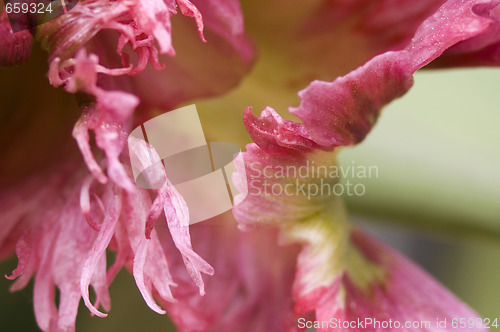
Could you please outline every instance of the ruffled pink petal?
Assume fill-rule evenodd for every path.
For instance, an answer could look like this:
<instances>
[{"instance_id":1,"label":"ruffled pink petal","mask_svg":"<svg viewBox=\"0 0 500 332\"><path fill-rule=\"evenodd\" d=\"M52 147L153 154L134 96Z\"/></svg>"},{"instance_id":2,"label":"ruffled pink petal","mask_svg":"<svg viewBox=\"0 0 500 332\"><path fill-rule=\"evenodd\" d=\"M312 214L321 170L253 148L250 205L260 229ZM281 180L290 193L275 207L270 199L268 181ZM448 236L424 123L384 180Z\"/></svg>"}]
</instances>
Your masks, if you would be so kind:
<instances>
[{"instance_id":1,"label":"ruffled pink petal","mask_svg":"<svg viewBox=\"0 0 500 332\"><path fill-rule=\"evenodd\" d=\"M108 178L102 169L102 165L98 165L91 149L89 131L94 131L96 145L106 153L108 175L116 183L129 192L133 190L133 186L122 166L119 157L125 143L126 131L129 126L132 113L139 104L139 100L130 93L103 89L97 85L97 74L102 73L110 76L130 74L137 75L145 66L149 58L157 69L162 69L156 57L157 52L153 45L155 39L159 42L161 51L165 53L172 51L170 36L170 15L175 13L175 2L153 2L151 3L137 2L134 8L129 8L126 4L109 6L109 15L96 22L88 16L94 11L100 10L105 3L81 4L64 18L57 19L41 32L42 39L51 54L49 78L53 85L63 85L68 92L81 94L81 104L85 112L74 128L73 135L91 172L103 184L107 182ZM100 65L98 57L94 54L88 55L84 49L75 53L74 48L87 44L98 31L107 28L117 29L121 33L117 52L122 56L123 68L109 69ZM194 5L187 1L182 1L178 4L186 15L195 17L201 34L203 27L203 23L200 12ZM138 65L134 70L128 63L128 56L123 49L127 43L139 54ZM64 27L69 21L80 26L81 39L70 36ZM177 97L171 98L164 93L166 81L156 85L163 90L154 97L168 96L168 107L180 102ZM175 89L171 89L167 87L166 91L172 90L173 94L184 99L190 97L175 90L181 85L176 77ZM136 19L125 27L122 23L126 12ZM198 96L207 92L200 92L193 88L193 81L189 80L189 91L195 91ZM148 108L148 97L141 99L142 107ZM141 89L148 86L140 83L135 90L141 94ZM218 86L211 81L207 86L211 90ZM243 31L238 29L236 38L240 38ZM150 85L154 80L148 77L147 81ZM55 37L63 39L53 43ZM114 85L121 85L119 78ZM157 107L166 105L156 102ZM196 76L205 77L197 71ZM233 69L224 62L225 67ZM222 89L228 89L226 84ZM235 84L234 80L228 84Z\"/></svg>"},{"instance_id":2,"label":"ruffled pink petal","mask_svg":"<svg viewBox=\"0 0 500 332\"><path fill-rule=\"evenodd\" d=\"M122 46L118 49L123 48L125 43L130 43L134 50L142 51L147 49L149 54L153 54L154 45L150 44L146 45L142 43L144 35L153 37L160 45L160 52L172 55L176 54L172 45L172 35L171 16L177 12L175 1L146 0L142 1L117 2L99 1L80 3L72 9L69 13L54 20L45 25L40 34L44 46L51 55L51 62L57 57L65 60L71 58L77 49L85 45L95 37L100 30L109 29L115 30L120 33ZM203 28L203 21L200 13L188 0L178 2L182 12L189 16L195 17L201 37Z\"/></svg>"},{"instance_id":3,"label":"ruffled pink petal","mask_svg":"<svg viewBox=\"0 0 500 332\"><path fill-rule=\"evenodd\" d=\"M166 53L171 55L175 55L175 52L172 46L171 33L171 26L170 15L176 11L174 1L169 1L165 2L160 0L149 0L147 1L137 1L134 9L133 9L137 19L138 26L141 27L144 32L149 35L153 35L158 41L161 53Z\"/></svg>"},{"instance_id":4,"label":"ruffled pink petal","mask_svg":"<svg viewBox=\"0 0 500 332\"><path fill-rule=\"evenodd\" d=\"M132 197L139 195L120 161L120 155L126 140L126 131L129 126L132 113L138 105L138 99L127 92L105 90L98 86L97 73L115 76L127 74L136 75L145 68L148 61L152 62L156 69L164 68L159 63L154 41L158 41L161 52L172 55L170 15L175 12L175 2L153 2L137 2L134 8L128 8L124 5L112 5L106 17L97 16L89 17L93 12L102 8L103 3L97 3L87 6L82 4L65 18L53 23L51 28L41 32L42 39L51 54L50 82L55 85L63 85L66 90L83 96L81 103L84 113L72 132L92 174L103 184L108 184L108 178L121 187ZM140 290L149 306L158 313L164 313L153 301L153 294L158 294L163 301L174 301L170 289L175 284L171 278L165 258L158 249L159 244L153 229L154 222L163 209L168 216L167 220L174 240L183 257L193 279L200 289L200 293L205 293L201 273L214 274L211 266L192 250L189 235L189 219L186 206L181 197L169 187L165 187L158 195L153 206L147 208L150 212L146 221L146 230L133 237L128 236L132 242L128 245L124 238L129 229L117 236L119 245L117 260L108 273L108 280L111 280L128 257L134 257L133 272ZM83 270L81 285L82 294L85 303L94 314L104 316L96 308L100 301L99 295L95 306L91 304L88 295L88 285L99 258L108 245L115 227L96 223L91 216L91 200L89 192L90 183L86 182L82 188L80 199L83 211L90 225L99 232L96 252L89 256ZM87 43L101 29L115 29L121 33L117 51L121 55L123 68L108 69L100 65L98 57L81 50L72 55L74 48ZM195 17L201 37L203 23L200 12L189 1L180 1L179 5L184 14ZM91 149L89 131L94 131L96 145L105 152L107 177L103 170L103 164L98 164ZM129 62L129 57L125 50L128 43L139 56L135 69ZM243 40L242 28L230 36L233 41ZM128 13L137 19L127 26L121 23ZM248 63L250 53L243 43L235 43L241 50L245 49ZM69 29L80 29L72 34L64 26L68 21L74 25ZM169 98L170 105L177 103L179 99ZM196 91L189 80L189 91ZM221 61L232 72L232 67ZM115 79L116 85L120 85L120 79ZM143 107L148 102L142 98ZM210 81L210 89L216 86ZM152 238L146 241L144 234ZM120 22L114 20L120 16ZM165 86L162 81L162 92ZM164 96L163 92L157 96Z\"/></svg>"},{"instance_id":5,"label":"ruffled pink petal","mask_svg":"<svg viewBox=\"0 0 500 332\"><path fill-rule=\"evenodd\" d=\"M204 284L201 273L212 275L214 272L213 268L197 254L193 251L189 231L189 211L185 201L172 184L168 181L165 169L157 152L145 142L137 139L131 138L129 141L129 147L133 165L145 171L145 179L153 189L159 185L162 187L157 191L158 194L152 206L146 222L146 237L149 237L159 213L160 206L162 207L166 218L168 228L171 234L175 245L182 255L185 265L192 279L199 288L201 296L205 294L204 288Z\"/></svg>"},{"instance_id":6,"label":"ruffled pink petal","mask_svg":"<svg viewBox=\"0 0 500 332\"><path fill-rule=\"evenodd\" d=\"M0 14L0 67L7 66L12 66L20 64L28 59L31 53L33 39L31 34L28 30L13 33L9 23L6 11L2 10Z\"/></svg>"},{"instance_id":7,"label":"ruffled pink petal","mask_svg":"<svg viewBox=\"0 0 500 332\"><path fill-rule=\"evenodd\" d=\"M129 172L119 159L125 136L122 127L105 122L120 116L118 112L128 114L125 108L128 104L114 104L118 109L101 107L103 98L99 98L96 109L86 109L83 119L88 127L95 128L97 145L104 149L109 163L107 169L111 181L101 185L71 168L59 170L48 178L41 176L28 180L26 186L6 192L0 204L7 207L0 215L7 220L4 224L9 225L2 234L6 238L18 234L19 267L11 275L18 278L13 288L18 289L24 286L35 271L35 310L39 326L44 330L58 329L72 332L81 296L91 312L99 316L105 316L97 308L100 304L106 311L111 307L107 288L122 265L132 266L139 287L149 305L158 312L162 312L154 302L153 295L164 301L175 301L169 288L176 285L171 276L165 255L154 229L149 230L150 240L146 239L146 223L149 216L158 217L158 209L152 204L147 191L138 189L133 184L127 189L120 177L131 183ZM189 220L181 197L166 186L159 194L161 206L168 214L173 238L185 259L185 263L202 293L204 288L201 273L213 273L212 267L193 251L189 237ZM74 71L62 82L69 90L97 94L107 92L95 86L95 58L79 53ZM107 273L105 253L114 238L116 244L115 248L118 252L116 260ZM88 286L93 285L96 295L95 305L90 302ZM57 307L54 302L56 285L60 292L60 301ZM38 210L50 206L45 215L40 215ZM120 202L122 196L126 197L123 207ZM119 167L113 167L112 157ZM163 167L160 175L166 179Z\"/></svg>"},{"instance_id":8,"label":"ruffled pink petal","mask_svg":"<svg viewBox=\"0 0 500 332\"><path fill-rule=\"evenodd\" d=\"M132 266L139 288L148 304L154 309L158 308L153 299L153 295L163 301L175 302L170 288L176 285L171 275L165 252L154 229L150 233L150 240L145 237L146 218L150 213L152 204L148 191L138 189L128 192L111 183L103 185L89 183L89 176L72 168L59 170L49 177L41 176L27 181L27 185L6 192L0 205L7 207L0 214L2 224L14 217L17 232L9 231L9 237L19 234L16 239L19 258L18 266L12 273L11 278L18 277L11 290L23 288L35 272L34 302L37 321L43 331L57 330L72 331L81 297L93 313L100 316L105 315L97 309L100 304L105 311L110 309L108 286L122 266ZM106 250L110 247L117 251L116 259L106 273ZM93 286L96 296L94 305L89 300L89 285ZM59 305L55 304L55 286L61 291ZM85 216L85 210L93 219L96 225L90 225ZM81 191L87 192L88 198L83 200L83 212L81 204Z\"/></svg>"},{"instance_id":9,"label":"ruffled pink petal","mask_svg":"<svg viewBox=\"0 0 500 332\"><path fill-rule=\"evenodd\" d=\"M30 244L33 249L30 263L37 271L35 278L35 312L39 326L44 330L73 331L81 295L79 289L80 280L83 266L87 255L97 234L86 222L80 211L78 201L79 192L78 187L72 189L59 185L49 191L49 195L41 202L42 206L48 206L47 200L51 201L50 208L45 215L40 215L38 206L31 210L26 210L24 220L30 220ZM100 273L95 274L102 279L95 278L92 282L99 301L109 308L109 299L105 271L105 261L100 262ZM17 284L23 280L29 279L30 274L25 271L14 284L17 290L23 286ZM60 291L60 299L57 307L54 302L55 285ZM56 198L62 188L66 201Z\"/></svg>"},{"instance_id":10,"label":"ruffled pink petal","mask_svg":"<svg viewBox=\"0 0 500 332\"><path fill-rule=\"evenodd\" d=\"M76 56L71 74L70 75L68 69L63 67L61 72L57 74L57 69L52 69L50 77L58 84L64 84L66 90L73 93L86 93L91 101L83 101L82 105L84 112L73 130L73 135L92 174L102 183L106 183L107 179L94 157L89 140L89 129L94 131L97 146L104 151L107 159L108 173L112 180L128 191L133 191L133 185L126 173L119 158L126 141L126 134L125 130L132 114L139 102L135 96L121 91L109 91L98 88L97 83L98 59L96 55L87 55L83 49ZM60 63L56 60L56 66Z\"/></svg>"},{"instance_id":11,"label":"ruffled pink petal","mask_svg":"<svg viewBox=\"0 0 500 332\"><path fill-rule=\"evenodd\" d=\"M220 93L234 86L250 68L254 52L242 29L242 15L238 5L233 2L202 2L203 10L199 10L196 5L186 0L178 1L165 1L149 0L145 1L115 2L101 1L80 3L68 13L46 24L40 31L40 39L50 55L51 67L65 66L74 62L75 52L83 46L99 55L107 65L117 68L110 70L100 66L98 71L111 76L137 75L146 70L144 78L139 77L133 81L125 77L102 81L106 85L112 85L126 91L132 91L141 97L141 105L144 110L153 107L170 108L187 99ZM194 35L191 23L180 19L172 29L172 17L177 11L177 4L183 14L194 18L198 28L199 37ZM158 58L159 54L176 55L172 43L172 34L176 31L184 37L179 42L181 50L180 59ZM213 63L210 67L200 66L197 61L184 61L191 58L186 54L197 54ZM98 38L94 38L101 31L107 29L116 30L119 34L119 38L111 34L101 33ZM207 47L203 44L205 27L207 28L210 42ZM110 55L115 50L122 60L120 65ZM51 75L53 84L58 84L57 75ZM169 68L167 72L161 74L156 71L165 68ZM154 68L146 68L147 63L151 63ZM162 87L161 93L156 93L158 86ZM158 42L159 52L154 43ZM205 78L210 78L210 82L205 82ZM67 72L59 76L68 76ZM184 83L183 78L190 78Z\"/></svg>"},{"instance_id":12,"label":"ruffled pink petal","mask_svg":"<svg viewBox=\"0 0 500 332\"><path fill-rule=\"evenodd\" d=\"M236 165L240 170L244 167L245 171L236 176L236 184L240 186L246 181L249 193L233 210L235 217L243 228L251 228L260 225L282 226L285 239L303 244L304 248L299 257L294 288L297 312L302 313L315 310L317 315L324 317L342 312L350 302L340 302L343 274L356 264L350 262L353 247L349 240L349 232L343 207L335 195L318 193L323 184L330 190L339 180L310 172L313 167L335 165L335 147L356 144L363 140L375 123L383 106L405 93L413 83L412 74L456 45L476 40L477 46L489 39L492 33L497 30L497 18L490 12L500 1L471 1L467 2L451 0L445 3L437 12L422 23L405 49L383 53L352 72L331 82L315 81L299 93L300 105L289 110L303 121L299 124L284 120L270 108L266 108L258 118L247 110L244 119L245 126L255 143L248 145L243 157L245 165ZM375 282L380 276L379 269L355 255L366 269L368 281ZM443 295L450 307L450 313L453 314L453 307L468 308L450 295ZM303 168L309 170L306 176L283 174L283 169L297 169ZM475 312L464 308L466 317L476 317ZM425 301L425 295L419 299L417 294L412 297L416 303ZM269 189L274 185L281 189L281 193L274 193ZM446 305L435 302L444 312ZM357 279L353 282L359 289L361 281ZM382 264L383 270L388 266Z\"/></svg>"},{"instance_id":13,"label":"ruffled pink petal","mask_svg":"<svg viewBox=\"0 0 500 332\"><path fill-rule=\"evenodd\" d=\"M426 65L456 44L485 34L489 35L490 29L496 30L497 21L495 16L483 14L496 6L497 2L472 1L464 4L460 1L448 1L439 11L424 22L417 31L412 41L404 50L384 53L372 59L364 65L345 76L330 82L314 81L310 86L300 92L301 102L299 106L289 111L301 118L305 128L298 124L294 125L294 131L319 145L327 148L358 143L364 138L376 121L380 110L384 105L407 92L413 83L411 75L418 69ZM247 116L246 125L253 138L262 135L262 130L255 127L256 121ZM280 143L284 138L278 136L272 145L281 145L287 142ZM267 129L268 132L276 131L276 125ZM482 4L482 12L478 12L478 4ZM311 145L310 141L302 144Z\"/></svg>"},{"instance_id":14,"label":"ruffled pink petal","mask_svg":"<svg viewBox=\"0 0 500 332\"><path fill-rule=\"evenodd\" d=\"M78 4L71 12L52 21L40 28L39 36L43 46L50 54L49 80L55 86L62 86L67 91L75 94L84 113L72 131L89 170L98 182L77 172L73 178L72 171L61 173L61 181L55 185L37 186L33 193L41 192L41 188L48 188L42 200L31 205L24 201L18 213L13 208L5 217L13 217L12 226L3 229L8 242L0 241L0 247L11 248L11 236L18 238L19 267L11 275L17 278L14 289L22 288L35 272L35 310L39 326L44 330L74 330L74 323L81 296L93 314L104 316L98 309L100 304L105 311L110 309L108 286L123 265L132 267L139 288L149 306L159 312L164 312L155 303L153 297L162 301L175 302L170 287L176 285L170 273L166 255L152 226L162 210L166 213L173 238L192 277L202 294L205 290L201 273L213 274L213 268L193 251L189 236L189 220L185 203L179 195L169 187L160 192L153 206L147 192L135 187L121 159L132 114L139 104L139 99L130 93L116 89L131 86L121 83L119 76L139 74L150 61L157 70L164 67L159 63L155 40L160 47L160 52L172 52L170 18L175 11L175 2L153 3L147 9L144 2L114 2L96 1ZM249 68L252 52L241 27L228 34L222 29L212 34L215 44L212 53L229 38L233 48L226 52L238 65L236 74L220 56L215 56L232 77L220 85L207 84L211 94L222 91L235 84ZM96 55L87 53L85 47L92 48L100 43L91 40L102 29L116 30L120 34L117 52L122 58L122 68L113 64L106 68ZM195 17L201 37L204 24L200 13L194 5L187 1L178 1L183 14ZM109 246L117 251L116 259L106 273L106 250ZM104 151L105 161L95 154L89 131L94 133L95 145ZM36 213L45 205L51 207L46 218ZM90 303L89 285L94 287L96 295L95 304ZM55 305L55 286L60 290L60 303ZM139 57L130 61L130 50ZM54 201L58 197L57 204L47 204L46 199ZM25 233L24 224L34 232ZM246 52L242 61L238 52ZM102 61L107 64L109 59L103 55ZM238 13L238 8L233 5L234 13ZM221 23L219 18L210 21ZM238 21L243 23L239 12Z\"/></svg>"},{"instance_id":15,"label":"ruffled pink petal","mask_svg":"<svg viewBox=\"0 0 500 332\"><path fill-rule=\"evenodd\" d=\"M98 86L97 74L102 73L110 76L139 73L149 60L160 70L154 39L158 42L161 52L172 54L170 15L175 12L175 2L156 2L137 2L130 7L132 3L108 4L98 2L77 6L67 17L56 20L41 32L42 41L51 54L51 65L49 77L53 85L63 85L68 92L79 94L84 113L72 132L75 137L89 169L100 182L108 187L108 178L126 190L127 195L137 196L138 192L121 163L120 159L132 113L138 104L138 99L127 92L105 90ZM159 193L154 205L150 207L147 230L149 240L144 239L144 228L139 242L136 236L129 247L124 241L123 232L119 237L119 250L117 262L122 262L129 256L137 255L134 264L134 275L147 302L156 311L161 312L152 299L153 288L164 300L173 301L168 284L159 281L159 277L171 278L166 265L158 263L151 265L155 269L147 268L146 261L157 255L150 253L158 243L152 226L159 213L158 205L162 204L175 242L184 257L186 266L203 294L203 283L201 272L213 274L212 268L193 251L189 238L187 207L179 195L167 186ZM99 231L94 250L85 263L81 281L81 288L85 303L94 314L103 315L90 302L88 295L88 287L92 274L110 241L115 231L117 216L113 217L113 221L110 225L106 216L102 224L96 223L91 217L90 182L85 182L81 191L80 200L83 211L90 225ZM99 64L99 59L93 54L88 55L83 49L75 53L75 49L87 44L98 31L107 28L116 30L121 34L117 52L122 56L123 68L107 69ZM89 138L89 130L94 131L96 145L105 152L107 176L103 172L102 165L98 164L91 149ZM201 35L203 28L201 13L189 1L180 1L179 6L184 14L195 18ZM124 51L127 44L137 51L139 58L135 70L129 65L128 54ZM123 24L128 14L134 19L130 25ZM100 15L101 9L109 6L106 17ZM117 273L118 263L109 274L111 278ZM69 30L64 27L69 21L73 24ZM102 204L109 207L109 201Z\"/></svg>"}]
</instances>

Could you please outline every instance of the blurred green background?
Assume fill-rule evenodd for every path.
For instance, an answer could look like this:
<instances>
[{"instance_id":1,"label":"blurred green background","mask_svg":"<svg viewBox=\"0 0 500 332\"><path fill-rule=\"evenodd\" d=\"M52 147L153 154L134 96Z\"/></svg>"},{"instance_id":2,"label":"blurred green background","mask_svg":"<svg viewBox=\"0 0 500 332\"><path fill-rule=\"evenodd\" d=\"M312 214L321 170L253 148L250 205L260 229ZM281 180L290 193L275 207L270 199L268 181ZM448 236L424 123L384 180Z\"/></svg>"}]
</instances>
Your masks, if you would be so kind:
<instances>
[{"instance_id":1,"label":"blurred green background","mask_svg":"<svg viewBox=\"0 0 500 332\"><path fill-rule=\"evenodd\" d=\"M457 69L440 71L420 71L415 76L415 84L408 94L386 107L374 129L361 145L343 150L339 157L341 165L377 165L380 178L350 180L365 183L366 193L363 197L346 197L348 208L355 214L354 218L384 241L401 250L418 262L462 299L485 317L500 318L500 95L497 90L500 85L500 69Z\"/></svg>"},{"instance_id":2,"label":"blurred green background","mask_svg":"<svg viewBox=\"0 0 500 332\"><path fill-rule=\"evenodd\" d=\"M456 294L485 317L500 318L500 129L500 95L497 91L500 84L500 70L470 69L464 70L419 72L415 77L415 86L408 94L385 109L376 127L361 145L341 151L340 164L375 165L379 168L379 179L350 179L364 184L367 190L364 196L345 197L354 220L373 234L405 253L421 265ZM77 322L77 331L175 331L167 317L158 315L147 308L138 291L131 276L123 270L111 287L112 309L108 318L103 319L90 316L82 303ZM38 331L34 318L32 304L32 283L23 291L12 294L8 291L10 281L0 277L0 331ZM0 265L1 274L10 273L17 261L12 259Z\"/></svg>"}]
</instances>

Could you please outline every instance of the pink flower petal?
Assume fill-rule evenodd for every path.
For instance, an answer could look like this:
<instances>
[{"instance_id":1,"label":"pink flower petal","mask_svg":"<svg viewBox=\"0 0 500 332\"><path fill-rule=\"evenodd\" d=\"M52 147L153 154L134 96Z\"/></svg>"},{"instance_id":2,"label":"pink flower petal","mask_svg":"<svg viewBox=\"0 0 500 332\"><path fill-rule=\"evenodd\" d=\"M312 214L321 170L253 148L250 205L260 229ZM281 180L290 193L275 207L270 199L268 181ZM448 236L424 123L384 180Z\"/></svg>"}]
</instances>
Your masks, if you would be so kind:
<instances>
[{"instance_id":1,"label":"pink flower petal","mask_svg":"<svg viewBox=\"0 0 500 332\"><path fill-rule=\"evenodd\" d=\"M133 15L136 16L138 25L143 32L149 35L153 35L159 43L161 53L165 53L171 55L176 55L172 45L171 34L171 25L170 16L176 12L175 5L172 1L165 2L160 0L149 0L147 1L137 1L133 10Z\"/></svg>"},{"instance_id":2,"label":"pink flower petal","mask_svg":"<svg viewBox=\"0 0 500 332\"><path fill-rule=\"evenodd\" d=\"M88 122L86 116L82 116L78 122L76 123L73 131L73 135L85 161L90 172L102 183L107 183L107 178L98 164L93 155L89 141L90 141L89 132L88 134L89 128Z\"/></svg>"},{"instance_id":3,"label":"pink flower petal","mask_svg":"<svg viewBox=\"0 0 500 332\"><path fill-rule=\"evenodd\" d=\"M186 267L191 277L199 289L200 295L205 295L204 284L201 273L212 275L214 274L214 269L192 249L191 240L189 230L189 213L186 202L173 186L169 183L167 183L164 190L160 190L159 195L165 196L164 211L168 227L175 245L182 255Z\"/></svg>"},{"instance_id":4,"label":"pink flower petal","mask_svg":"<svg viewBox=\"0 0 500 332\"><path fill-rule=\"evenodd\" d=\"M263 229L251 232L239 232L230 213L226 213L212 219L192 226L191 231L193 242L197 251L213 263L216 273L214 277L206 281L206 294L200 298L197 288L192 285L191 278L184 269L181 257L177 257L172 263L173 272L180 286L174 289L175 303L165 303L168 312L180 331L218 331L222 332L239 331L245 332L260 331L298 331L296 318L293 314L293 310L290 295L297 247L282 247L277 244L277 230ZM158 233L168 251L174 244L167 240L168 231L164 230Z\"/></svg>"},{"instance_id":5,"label":"pink flower petal","mask_svg":"<svg viewBox=\"0 0 500 332\"><path fill-rule=\"evenodd\" d=\"M177 2L181 11L183 15L195 18L196 23L200 35L200 39L204 42L206 42L206 41L203 34L204 26L204 22L201 14L197 7L192 3L188 0L177 0Z\"/></svg>"},{"instance_id":6,"label":"pink flower petal","mask_svg":"<svg viewBox=\"0 0 500 332\"><path fill-rule=\"evenodd\" d=\"M96 100L90 101L90 105L83 104L84 112L73 130L73 135L92 174L102 183L107 183L107 178L94 158L89 141L88 131L92 129L95 133L95 138L97 146L104 150L107 159L108 173L112 180L128 191L135 190L119 159L126 140L126 133L123 127L127 125L134 110L139 102L135 96L121 91L106 91L96 86L97 79L98 59L95 55L87 55L84 49L77 54L72 74L67 74L67 68L60 69L64 72L61 76L66 76L57 84L64 84L67 91L74 93L79 92L88 94Z\"/></svg>"},{"instance_id":7,"label":"pink flower petal","mask_svg":"<svg viewBox=\"0 0 500 332\"><path fill-rule=\"evenodd\" d=\"M80 286L81 293L85 304L92 313L100 317L104 317L107 315L97 310L97 309L90 301L88 288L90 284L92 276L99 263L100 259L105 256L105 252L113 235L119 217L121 206L121 195L114 189L109 188L105 194L105 203L107 207L103 223L89 255L86 260L82 272Z\"/></svg>"},{"instance_id":8,"label":"pink flower petal","mask_svg":"<svg viewBox=\"0 0 500 332\"><path fill-rule=\"evenodd\" d=\"M387 274L383 283L374 282L368 289L361 289L357 286L348 273L344 274L340 282L345 293L343 297L338 295L340 291L339 283L332 285L330 289L324 289L315 300L321 304L315 319L320 321L329 320L334 317L343 321L364 321L370 319L382 322L396 321L402 324L409 322L419 324L423 322L430 322L426 330L433 331L454 331L451 320L459 318L469 319L476 319L478 315L421 269L396 252L378 243L374 240L356 230L353 234L353 244L372 262L383 267ZM394 322L391 327L382 328L372 325L363 327L370 330L396 331L402 329L396 327ZM469 331L483 331L487 330L478 326L474 328L470 327L465 330ZM447 320L446 326L437 327L437 320L442 321ZM358 331L364 328L345 328L341 331ZM330 329L320 329L317 331L326 331ZM416 330L424 329L420 325Z\"/></svg>"},{"instance_id":9,"label":"pink flower petal","mask_svg":"<svg viewBox=\"0 0 500 332\"><path fill-rule=\"evenodd\" d=\"M355 21L354 26L354 33L361 33L370 47L378 53L393 49L403 48L411 39L416 30L423 21L437 10L446 0L425 0L417 2L409 0L360 0L350 1L336 0L324 4L318 11L313 20L308 23L308 27L319 33L327 27L348 23L347 21Z\"/></svg>"},{"instance_id":10,"label":"pink flower petal","mask_svg":"<svg viewBox=\"0 0 500 332\"><path fill-rule=\"evenodd\" d=\"M18 258L18 264L16 268L12 271L11 275L6 275L7 279L13 280L26 273L31 278L32 270L30 274L27 270L27 267L30 266L30 262L32 262L33 258L33 250L30 241L26 238L29 237L29 233L24 233L18 240L16 244L16 254Z\"/></svg>"},{"instance_id":11,"label":"pink flower petal","mask_svg":"<svg viewBox=\"0 0 500 332\"><path fill-rule=\"evenodd\" d=\"M50 266L50 258L53 247L45 241L44 242L47 246L43 247L45 250L40 266L36 273L34 285L34 295L33 299L34 303L34 308L36 320L38 325L42 330L47 331L51 326L54 327L54 323L57 318L57 309L54 302L55 298L55 291Z\"/></svg>"},{"instance_id":12,"label":"pink flower petal","mask_svg":"<svg viewBox=\"0 0 500 332\"><path fill-rule=\"evenodd\" d=\"M473 9L480 1L474 1L464 4L460 1L448 1L437 13L425 21L417 31L412 41L405 50L394 52L388 52L372 59L368 63L345 76L337 79L333 82L313 82L310 86L299 93L301 104L296 108L292 108L291 112L301 118L312 140L323 146L330 147L355 144L361 141L369 131L378 117L378 112L385 104L402 95L411 87L412 81L411 74L418 69L427 64L442 54L445 50L458 43L485 33L495 24L496 20L485 15L477 15ZM494 7L498 2L491 2L490 7Z\"/></svg>"},{"instance_id":13,"label":"pink flower petal","mask_svg":"<svg viewBox=\"0 0 500 332\"><path fill-rule=\"evenodd\" d=\"M133 162L137 167L148 171L144 172L146 179L153 188L158 184L162 187L157 191L158 195L152 205L146 223L146 237L149 237L159 213L160 205L163 209L169 230L176 247L180 252L183 258L185 266L189 272L192 279L199 288L201 295L204 295L204 284L201 273L212 275L214 272L213 268L197 254L193 251L190 238L189 229L189 213L187 205L185 201L172 184L168 181L163 164L159 162L161 160L156 151L145 142L137 139L132 138L129 140L130 152Z\"/></svg>"},{"instance_id":14,"label":"pink flower petal","mask_svg":"<svg viewBox=\"0 0 500 332\"><path fill-rule=\"evenodd\" d=\"M148 240L144 239L139 243L134 260L134 268L133 273L138 287L144 299L149 307L154 311L160 314L164 314L167 312L160 308L156 303L153 298L151 290L151 285L146 285L144 278L144 268L146 260L148 248L149 248L148 243L149 244Z\"/></svg>"},{"instance_id":15,"label":"pink flower petal","mask_svg":"<svg viewBox=\"0 0 500 332\"><path fill-rule=\"evenodd\" d=\"M80 206L85 217L87 221L91 227L98 231L100 230L100 225L95 222L91 215L90 198L90 187L94 179L92 176L88 176L84 181L81 188L80 195Z\"/></svg>"},{"instance_id":16,"label":"pink flower petal","mask_svg":"<svg viewBox=\"0 0 500 332\"><path fill-rule=\"evenodd\" d=\"M146 220L148 212L151 207L151 201L146 191L138 191L126 194L124 198L124 211L125 229L128 238L127 241L132 251L129 255L134 256L133 267L133 273L139 288L148 305L155 311L159 313L165 312L154 302L152 292L153 287L162 300L171 302L175 301L169 288L176 285L171 276L165 253L159 241L154 228L150 234L150 238L146 239L145 234ZM122 250L129 250L124 244L122 248L118 248L118 256L125 256L128 254L122 254Z\"/></svg>"},{"instance_id":17,"label":"pink flower petal","mask_svg":"<svg viewBox=\"0 0 500 332\"><path fill-rule=\"evenodd\" d=\"M351 302L342 299L340 289L345 286L342 278L346 274L353 278L354 261L350 261L352 253L356 252L349 240L349 232L343 207L337 196L312 191L310 184L319 188L325 185L330 188L337 183L338 178L329 178L323 173L310 173L313 167L335 165L336 147L355 144L363 140L375 123L383 106L406 93L413 83L412 75L415 71L431 62L453 46L468 42L482 44L497 30L498 19L490 12L500 1L471 1L449 0L437 12L422 23L405 49L383 53L352 72L331 82L315 81L299 93L301 104L289 111L303 120L302 124L284 120L270 108L266 108L259 117L255 117L247 110L244 118L245 126L255 143L248 145L243 157L245 165L236 165L240 168L245 167L248 194L232 211L243 229L262 225L281 226L285 240L302 243L304 247L299 257L294 288L297 314L315 310L318 317L330 318L343 313ZM402 297L407 296L417 305L429 300L444 314L453 314L454 308L468 317L476 317L475 313L442 289L438 293L442 295L444 302L436 298L399 291ZM352 280L358 290L365 284L384 280L390 287L390 275L400 273L392 270L385 264L376 264L355 254L366 275ZM281 170L304 168L308 170L307 176L292 175ZM272 185L281 188L280 194L271 192ZM244 180L241 173L235 182L241 186ZM437 289L431 282L425 281L430 288ZM403 314L398 311L389 312L396 316ZM398 275L395 288L401 280ZM376 302L370 302L370 311ZM451 312L445 312L448 304ZM413 315L412 307L407 314ZM293 190L290 195L285 189Z\"/></svg>"}]
</instances>

